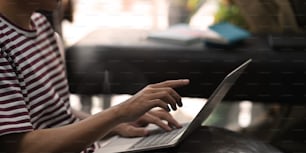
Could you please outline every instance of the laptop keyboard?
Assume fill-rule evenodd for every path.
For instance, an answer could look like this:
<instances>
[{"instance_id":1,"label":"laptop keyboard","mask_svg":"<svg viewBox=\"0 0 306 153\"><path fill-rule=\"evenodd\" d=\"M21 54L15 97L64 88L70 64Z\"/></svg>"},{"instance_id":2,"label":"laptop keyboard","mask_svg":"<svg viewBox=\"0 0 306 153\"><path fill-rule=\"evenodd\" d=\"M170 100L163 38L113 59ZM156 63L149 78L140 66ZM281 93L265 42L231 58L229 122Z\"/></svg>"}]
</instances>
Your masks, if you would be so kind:
<instances>
[{"instance_id":1,"label":"laptop keyboard","mask_svg":"<svg viewBox=\"0 0 306 153\"><path fill-rule=\"evenodd\" d=\"M175 129L169 132L158 130L158 132L154 132L154 133L140 140L134 145L129 149L142 148L150 146L158 146L163 144L167 144L172 140L179 134L186 129L187 126L186 125L179 129Z\"/></svg>"}]
</instances>

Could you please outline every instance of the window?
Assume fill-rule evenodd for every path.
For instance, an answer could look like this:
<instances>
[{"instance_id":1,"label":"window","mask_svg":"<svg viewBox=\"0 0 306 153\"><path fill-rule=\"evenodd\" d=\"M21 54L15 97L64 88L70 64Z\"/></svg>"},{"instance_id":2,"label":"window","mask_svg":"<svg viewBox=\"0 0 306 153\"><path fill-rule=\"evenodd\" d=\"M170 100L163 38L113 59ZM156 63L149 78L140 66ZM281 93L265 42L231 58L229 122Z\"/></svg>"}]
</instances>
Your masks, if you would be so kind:
<instances>
[{"instance_id":1,"label":"window","mask_svg":"<svg viewBox=\"0 0 306 153\"><path fill-rule=\"evenodd\" d=\"M90 32L98 28L126 28L149 29L164 29L169 26L168 19L170 0L101 0L75 0L74 7L74 20L72 23L67 21L63 21L62 28L64 39L69 47ZM213 23L213 13L217 9L216 0L206 0L204 7L200 8L190 21L190 24L201 28L205 28L209 25Z\"/></svg>"}]
</instances>

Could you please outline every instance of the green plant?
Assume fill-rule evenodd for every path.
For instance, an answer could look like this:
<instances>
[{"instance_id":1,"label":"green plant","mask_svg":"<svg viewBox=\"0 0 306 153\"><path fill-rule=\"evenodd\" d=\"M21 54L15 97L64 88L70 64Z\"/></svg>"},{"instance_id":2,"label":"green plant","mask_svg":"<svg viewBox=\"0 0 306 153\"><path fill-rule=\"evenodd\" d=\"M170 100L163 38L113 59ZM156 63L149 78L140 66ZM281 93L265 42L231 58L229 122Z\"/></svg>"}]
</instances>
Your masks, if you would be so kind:
<instances>
[{"instance_id":1,"label":"green plant","mask_svg":"<svg viewBox=\"0 0 306 153\"><path fill-rule=\"evenodd\" d=\"M219 9L215 15L215 23L224 22L224 21L229 22L240 27L248 29L248 27L242 15L241 14L240 10L235 4L228 0L221 0L219 4Z\"/></svg>"}]
</instances>

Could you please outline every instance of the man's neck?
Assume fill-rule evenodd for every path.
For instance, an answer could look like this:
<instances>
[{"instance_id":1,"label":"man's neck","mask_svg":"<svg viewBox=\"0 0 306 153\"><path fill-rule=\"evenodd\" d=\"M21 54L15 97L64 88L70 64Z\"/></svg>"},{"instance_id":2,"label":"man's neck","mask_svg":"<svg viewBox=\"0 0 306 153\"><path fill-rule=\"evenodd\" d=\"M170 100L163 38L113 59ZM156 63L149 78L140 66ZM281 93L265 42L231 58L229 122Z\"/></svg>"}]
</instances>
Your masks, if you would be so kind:
<instances>
[{"instance_id":1,"label":"man's neck","mask_svg":"<svg viewBox=\"0 0 306 153\"><path fill-rule=\"evenodd\" d=\"M20 3L25 1L19 0L0 0L0 13L5 17L18 26L22 28L30 30L31 28L31 23L30 25L31 20L31 16L34 11L26 6L28 4L22 4Z\"/></svg>"}]
</instances>

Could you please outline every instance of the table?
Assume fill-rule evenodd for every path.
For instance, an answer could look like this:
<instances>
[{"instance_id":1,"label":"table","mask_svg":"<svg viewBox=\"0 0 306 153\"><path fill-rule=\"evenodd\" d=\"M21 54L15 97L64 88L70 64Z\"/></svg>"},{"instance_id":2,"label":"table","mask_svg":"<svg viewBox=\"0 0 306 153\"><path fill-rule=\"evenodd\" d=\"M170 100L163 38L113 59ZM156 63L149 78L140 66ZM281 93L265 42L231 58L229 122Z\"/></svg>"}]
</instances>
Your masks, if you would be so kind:
<instances>
[{"instance_id":1,"label":"table","mask_svg":"<svg viewBox=\"0 0 306 153\"><path fill-rule=\"evenodd\" d=\"M191 152L214 153L240 153L238 152L247 153L281 153L281 151L270 145L260 141L250 138L244 136L238 133L221 128L217 127L202 126L195 131L178 145L177 147L144 152L145 153L176 153Z\"/></svg>"},{"instance_id":2,"label":"table","mask_svg":"<svg viewBox=\"0 0 306 153\"><path fill-rule=\"evenodd\" d=\"M189 78L191 82L189 86L177 89L182 96L195 97L208 97L225 76L228 73L247 59L252 58L253 62L249 66L225 98L229 100L250 100L264 102L282 102L299 103L306 100L305 92L306 72L306 51L302 49L299 51L288 50L284 51L279 51L271 49L265 36L256 36L252 37L239 46L227 49L219 48L211 48L206 46L201 42L186 46L150 41L145 38L151 30L123 29L97 29L73 46L68 48L66 52L67 73L71 92L81 94L133 94L148 84L163 81L169 79Z\"/></svg>"}]
</instances>

